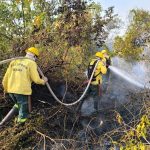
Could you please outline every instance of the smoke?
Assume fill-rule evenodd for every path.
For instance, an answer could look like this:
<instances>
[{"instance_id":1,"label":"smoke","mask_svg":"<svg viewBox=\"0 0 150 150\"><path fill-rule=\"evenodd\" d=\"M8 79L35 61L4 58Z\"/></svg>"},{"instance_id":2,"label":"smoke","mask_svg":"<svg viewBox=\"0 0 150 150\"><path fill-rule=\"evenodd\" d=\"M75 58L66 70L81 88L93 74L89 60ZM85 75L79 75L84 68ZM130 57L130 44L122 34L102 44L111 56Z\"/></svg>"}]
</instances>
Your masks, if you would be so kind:
<instances>
[{"instance_id":1,"label":"smoke","mask_svg":"<svg viewBox=\"0 0 150 150\"><path fill-rule=\"evenodd\" d=\"M108 71L106 75L103 75L102 93L102 97L97 97L97 101L99 101L98 105L99 110L102 111L108 109L114 109L114 108L126 103L126 102L130 101L130 96L132 93L136 93L140 91L145 89L146 87L150 87L149 85L150 75L149 77L150 71L150 67L149 62L144 61L136 62L128 62L123 59L118 57L114 57L113 59L112 57L112 65ZM89 116L95 111L94 106L94 100L89 97L83 102L81 109L82 114L85 115Z\"/></svg>"},{"instance_id":2,"label":"smoke","mask_svg":"<svg viewBox=\"0 0 150 150\"><path fill-rule=\"evenodd\" d=\"M137 87L144 89L144 85L138 82L138 80L136 80L133 78L131 78L133 77L123 71L115 67L111 66L108 68L114 73L120 77L121 77L126 81L136 86Z\"/></svg>"},{"instance_id":3,"label":"smoke","mask_svg":"<svg viewBox=\"0 0 150 150\"><path fill-rule=\"evenodd\" d=\"M104 89L102 100L103 103L113 103L112 107L113 105L118 106L118 105L126 103L128 100L129 102L129 96L132 92L133 93L140 91L145 89L144 88L150 87L149 84L150 77L149 75L150 71L149 62L142 61L138 62L128 62L123 59L118 57L114 57L112 60L112 66L110 66L110 71L109 80L104 74L103 78L104 82L103 83L103 91ZM107 88L106 86L107 83Z\"/></svg>"},{"instance_id":4,"label":"smoke","mask_svg":"<svg viewBox=\"0 0 150 150\"><path fill-rule=\"evenodd\" d=\"M114 57L113 59L112 57L112 64L106 75L103 75L102 93L102 97L86 97L81 105L80 110L82 118L79 119L81 119L81 123L86 130L89 126L97 135L101 135L103 132L108 131L114 128L114 124L116 124L114 118L115 116L114 111L116 110L120 110L120 107L123 111L125 108L124 105L132 100L132 94L138 93L139 91L144 90L145 87L148 87L147 83L149 83L150 77L149 78L150 71L149 62L142 61L138 62L128 62L123 59L118 57ZM95 102L97 101L98 107L98 111L94 106L94 102ZM126 111L124 111L124 112L126 116ZM94 121L91 119L95 118ZM100 123L100 126L96 126L99 125ZM99 113L94 113L97 112Z\"/></svg>"},{"instance_id":5,"label":"smoke","mask_svg":"<svg viewBox=\"0 0 150 150\"><path fill-rule=\"evenodd\" d=\"M128 62L121 58L117 57L113 58L113 66L118 69L119 72L123 73L125 77L130 79L125 80L138 87L144 88L146 86L150 79L149 75L150 71L149 72L150 68L149 66L150 66L149 62L145 61L133 62Z\"/></svg>"}]
</instances>

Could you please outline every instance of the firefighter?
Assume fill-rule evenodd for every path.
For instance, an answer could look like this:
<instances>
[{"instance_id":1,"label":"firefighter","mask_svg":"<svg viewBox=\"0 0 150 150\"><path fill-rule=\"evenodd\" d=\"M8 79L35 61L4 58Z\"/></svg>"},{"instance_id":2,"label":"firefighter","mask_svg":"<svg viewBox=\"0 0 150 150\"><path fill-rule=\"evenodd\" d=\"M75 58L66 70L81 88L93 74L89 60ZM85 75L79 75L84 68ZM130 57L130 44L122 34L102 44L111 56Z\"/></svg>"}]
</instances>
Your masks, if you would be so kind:
<instances>
[{"instance_id":1,"label":"firefighter","mask_svg":"<svg viewBox=\"0 0 150 150\"><path fill-rule=\"evenodd\" d=\"M18 113L17 123L20 124L24 124L26 121L28 117L29 111L28 102L28 98L32 93L32 91L31 86L32 82L43 85L49 80L45 77L42 79L41 79L37 70L37 66L36 62L35 62L39 55L39 51L38 49L34 47L31 47L26 50L26 55L24 59L20 59L14 60L10 63L8 68L3 78L2 85L3 83L4 93L8 93L11 98L14 102L15 103L13 107L3 120L1 121L0 126L1 127L13 117L15 113Z\"/></svg>"},{"instance_id":2,"label":"firefighter","mask_svg":"<svg viewBox=\"0 0 150 150\"><path fill-rule=\"evenodd\" d=\"M99 62L97 66L91 82L88 92L88 95L91 95L94 99L95 103L94 101L94 106L97 111L98 109L98 101L96 99L97 96L101 96L102 94L101 83L102 85L102 75L105 74L106 74L107 70L106 65L105 67L106 62L104 62L104 57L102 53L100 52L98 52L95 54L96 58L92 59L92 60L89 65L88 68L88 77L89 79L91 75L96 64L97 60L99 60ZM91 72L90 70L91 67Z\"/></svg>"}]
</instances>

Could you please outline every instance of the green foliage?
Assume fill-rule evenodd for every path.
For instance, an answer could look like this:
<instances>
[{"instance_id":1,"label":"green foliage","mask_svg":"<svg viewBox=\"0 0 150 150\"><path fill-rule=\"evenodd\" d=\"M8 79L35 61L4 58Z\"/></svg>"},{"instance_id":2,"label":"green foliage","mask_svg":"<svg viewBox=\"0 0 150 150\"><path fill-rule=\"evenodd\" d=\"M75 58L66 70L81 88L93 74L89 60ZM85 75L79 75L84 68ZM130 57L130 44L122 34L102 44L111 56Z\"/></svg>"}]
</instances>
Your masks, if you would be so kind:
<instances>
[{"instance_id":1,"label":"green foliage","mask_svg":"<svg viewBox=\"0 0 150 150\"><path fill-rule=\"evenodd\" d=\"M143 138L145 140L147 140L148 135L147 132L150 126L150 121L147 115L143 115L140 120L138 124L137 124L135 128L127 129L129 130L125 133L126 134L122 136L118 142L114 142L113 141L114 145L119 145L120 149L123 150L146 150L146 146L143 142ZM120 125L121 123L122 125L122 122L120 118L121 118L120 113L119 115L117 113L118 118L117 116L117 119Z\"/></svg>"},{"instance_id":2,"label":"green foliage","mask_svg":"<svg viewBox=\"0 0 150 150\"><path fill-rule=\"evenodd\" d=\"M18 150L25 148L30 149L31 143L35 143L37 139L36 140L35 130L39 128L37 127L42 127L44 123L44 116L41 116L36 114L34 117L35 118L28 121L27 122L25 126L20 126L16 125L12 127L8 127L7 129L3 130L1 130L1 135L0 139L1 143L0 145L0 149L11 150L15 149Z\"/></svg>"},{"instance_id":3,"label":"green foliage","mask_svg":"<svg viewBox=\"0 0 150 150\"><path fill-rule=\"evenodd\" d=\"M139 60L140 58L140 56L143 51L144 46L143 43L140 43L141 40L139 40L140 36L142 39L143 34L149 32L150 30L150 21L149 23L150 17L150 13L144 10L136 9L134 9L130 11L130 23L128 27L127 31L123 37L116 36L118 37L115 38L114 49L115 53L120 56L123 57L124 57L129 60ZM144 38L142 41L145 40ZM146 40L145 42L147 42Z\"/></svg>"},{"instance_id":4,"label":"green foliage","mask_svg":"<svg viewBox=\"0 0 150 150\"><path fill-rule=\"evenodd\" d=\"M0 2L0 13L1 11L0 22L1 23L0 30L1 38L0 45L0 49L3 53L2 58L8 54L8 51L13 51L13 55L20 55L27 48L31 46L35 46L39 48L44 57L44 61L43 59L40 60L44 65L45 57L50 57L46 59L54 64L58 62L52 62L55 61L62 61L64 65L61 74L65 76L70 74L70 77L75 76L74 72L78 73L80 66L86 64L88 60L88 56L96 52L96 47L101 47L104 43L109 34L109 31L117 26L116 17L113 13L113 7L109 8L105 12L102 16L102 9L101 5L93 2L75 1L77 0L66 1L26 0L14 0L12 1L6 1ZM85 70L85 67L81 68ZM110 28L110 23L112 25Z\"/></svg>"}]
</instances>

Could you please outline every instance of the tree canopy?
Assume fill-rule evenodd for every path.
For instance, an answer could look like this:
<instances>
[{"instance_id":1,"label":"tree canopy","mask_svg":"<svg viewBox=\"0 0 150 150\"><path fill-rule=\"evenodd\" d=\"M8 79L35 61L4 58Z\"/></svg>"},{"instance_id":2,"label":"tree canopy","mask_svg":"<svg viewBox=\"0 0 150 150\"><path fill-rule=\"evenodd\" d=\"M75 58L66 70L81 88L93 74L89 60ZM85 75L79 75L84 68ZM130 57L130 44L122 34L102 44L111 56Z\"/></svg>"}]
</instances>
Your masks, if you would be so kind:
<instances>
[{"instance_id":1,"label":"tree canopy","mask_svg":"<svg viewBox=\"0 0 150 150\"><path fill-rule=\"evenodd\" d=\"M134 9L130 11L129 25L125 34L123 37L117 36L115 39L114 46L114 50L116 54L122 57L124 57L129 60L138 60L141 58L141 54L143 51L145 47L149 45L150 29L150 12L144 10L138 9Z\"/></svg>"},{"instance_id":2,"label":"tree canopy","mask_svg":"<svg viewBox=\"0 0 150 150\"><path fill-rule=\"evenodd\" d=\"M34 46L40 49L41 53L41 60L42 64L49 64L54 63L57 67L58 63L64 66L61 72L62 76L67 76L69 72L78 72L79 67L85 65L89 55L93 55L97 49L105 44L105 41L108 36L110 31L118 26L118 20L117 15L114 14L113 7L111 7L104 11L103 10L101 5L91 1L75 0L60 1L60 0L55 1L39 0L15 0L11 1L2 1L0 6L0 10L1 14L0 19L1 23L0 28L1 39L0 44L0 50L5 54L9 52L13 52L13 55L19 55L23 53L25 49L31 46Z\"/></svg>"}]
</instances>

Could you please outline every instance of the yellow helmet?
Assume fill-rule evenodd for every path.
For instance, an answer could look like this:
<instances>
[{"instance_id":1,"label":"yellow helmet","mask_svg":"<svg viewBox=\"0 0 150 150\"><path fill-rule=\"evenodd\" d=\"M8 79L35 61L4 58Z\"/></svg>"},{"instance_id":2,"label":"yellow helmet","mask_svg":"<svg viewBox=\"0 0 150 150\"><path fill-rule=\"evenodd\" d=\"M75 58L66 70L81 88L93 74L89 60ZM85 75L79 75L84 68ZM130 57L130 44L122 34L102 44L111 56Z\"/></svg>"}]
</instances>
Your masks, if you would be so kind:
<instances>
[{"instance_id":1,"label":"yellow helmet","mask_svg":"<svg viewBox=\"0 0 150 150\"><path fill-rule=\"evenodd\" d=\"M39 50L38 49L34 47L31 47L27 49L26 52L30 52L36 55L37 56L39 56Z\"/></svg>"},{"instance_id":2,"label":"yellow helmet","mask_svg":"<svg viewBox=\"0 0 150 150\"><path fill-rule=\"evenodd\" d=\"M96 52L95 56L100 57L98 58L103 58L103 54L100 52Z\"/></svg>"},{"instance_id":3,"label":"yellow helmet","mask_svg":"<svg viewBox=\"0 0 150 150\"><path fill-rule=\"evenodd\" d=\"M102 50L101 53L103 54L107 53L107 50Z\"/></svg>"}]
</instances>

